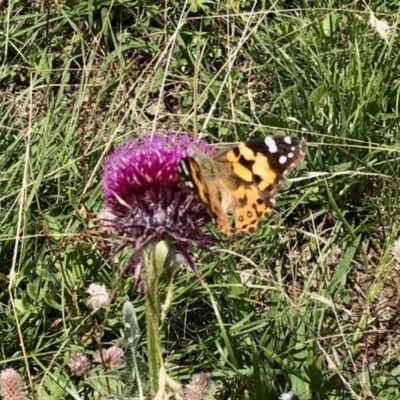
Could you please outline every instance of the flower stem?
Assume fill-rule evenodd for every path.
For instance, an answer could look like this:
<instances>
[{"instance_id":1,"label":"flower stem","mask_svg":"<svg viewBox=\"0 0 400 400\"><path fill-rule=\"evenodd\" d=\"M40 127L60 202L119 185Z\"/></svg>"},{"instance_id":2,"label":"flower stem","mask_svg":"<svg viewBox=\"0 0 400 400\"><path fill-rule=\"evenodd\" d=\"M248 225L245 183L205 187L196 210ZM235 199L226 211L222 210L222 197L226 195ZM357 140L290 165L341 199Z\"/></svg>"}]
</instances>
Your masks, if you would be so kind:
<instances>
[{"instance_id":1,"label":"flower stem","mask_svg":"<svg viewBox=\"0 0 400 400\"><path fill-rule=\"evenodd\" d=\"M159 241L154 244L150 252L144 251L142 255L146 282L145 300L146 304L146 319L147 339L149 366L151 391L153 395L158 392L159 386L159 374L164 365L162 355L162 348L159 333L159 325L160 311L158 287L159 287L159 280L164 268L164 265L167 259L169 249L168 244L164 241Z\"/></svg>"}]
</instances>

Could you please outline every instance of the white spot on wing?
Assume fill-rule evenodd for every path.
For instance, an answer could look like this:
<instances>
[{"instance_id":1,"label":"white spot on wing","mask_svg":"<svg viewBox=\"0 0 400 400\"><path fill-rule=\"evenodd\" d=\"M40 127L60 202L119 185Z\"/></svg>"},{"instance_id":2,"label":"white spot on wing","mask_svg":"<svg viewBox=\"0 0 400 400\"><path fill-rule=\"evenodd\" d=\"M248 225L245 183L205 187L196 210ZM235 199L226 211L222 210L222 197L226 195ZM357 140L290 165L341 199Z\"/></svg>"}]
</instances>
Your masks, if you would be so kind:
<instances>
[{"instance_id":1,"label":"white spot on wing","mask_svg":"<svg viewBox=\"0 0 400 400\"><path fill-rule=\"evenodd\" d=\"M186 181L188 182L185 182L185 186L186 186L192 189L194 188L194 184L190 181Z\"/></svg>"},{"instance_id":2,"label":"white spot on wing","mask_svg":"<svg viewBox=\"0 0 400 400\"><path fill-rule=\"evenodd\" d=\"M264 140L265 144L268 148L270 153L276 153L278 150L276 143L276 141L271 137L266 137Z\"/></svg>"},{"instance_id":3,"label":"white spot on wing","mask_svg":"<svg viewBox=\"0 0 400 400\"><path fill-rule=\"evenodd\" d=\"M179 165L179 166L181 170L184 174L184 175L189 176L189 172L187 168L186 164L183 160Z\"/></svg>"},{"instance_id":4,"label":"white spot on wing","mask_svg":"<svg viewBox=\"0 0 400 400\"><path fill-rule=\"evenodd\" d=\"M295 146L292 146L291 149L291 151L295 151Z\"/></svg>"},{"instance_id":5,"label":"white spot on wing","mask_svg":"<svg viewBox=\"0 0 400 400\"><path fill-rule=\"evenodd\" d=\"M292 142L292 138L288 136L284 138L284 140L287 144L291 144Z\"/></svg>"},{"instance_id":6,"label":"white spot on wing","mask_svg":"<svg viewBox=\"0 0 400 400\"><path fill-rule=\"evenodd\" d=\"M288 152L288 158L293 158L294 154L295 153L290 152L289 154Z\"/></svg>"},{"instance_id":7,"label":"white spot on wing","mask_svg":"<svg viewBox=\"0 0 400 400\"><path fill-rule=\"evenodd\" d=\"M279 163L281 164L285 164L287 161L287 157L282 155L282 156L279 157Z\"/></svg>"}]
</instances>

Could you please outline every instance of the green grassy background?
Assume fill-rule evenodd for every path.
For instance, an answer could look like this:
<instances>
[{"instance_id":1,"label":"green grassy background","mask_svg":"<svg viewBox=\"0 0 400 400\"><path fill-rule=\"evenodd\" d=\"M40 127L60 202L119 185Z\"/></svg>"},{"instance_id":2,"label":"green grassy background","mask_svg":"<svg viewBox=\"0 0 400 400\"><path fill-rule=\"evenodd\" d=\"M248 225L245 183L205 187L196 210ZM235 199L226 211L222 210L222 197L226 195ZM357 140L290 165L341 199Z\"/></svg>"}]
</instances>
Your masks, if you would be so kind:
<instances>
[{"instance_id":1,"label":"green grassy background","mask_svg":"<svg viewBox=\"0 0 400 400\"><path fill-rule=\"evenodd\" d=\"M306 162L294 176L304 177L287 185L278 198L277 212L254 234L219 243L210 253L197 253L196 262L207 286L203 287L184 265L175 276L175 299L163 328L164 355L173 376L185 383L194 372L206 371L214 378L214 399L277 399L282 392L293 391L298 399L400 399L399 336L399 268L390 251L398 233L400 71L399 67L398 2L288 1L265 2L196 0L176 1L43 0L31 2L12 0L0 6L1 29L0 36L0 222L0 370L11 366L22 374L33 399L118 397L122 390L106 384L99 369L83 382L72 379L66 365L72 351L94 352L100 345L119 344L122 334L122 303L129 298L134 302L142 329L144 325L143 298L132 289L132 281L115 278L124 256L111 260L94 228L94 218L101 207L101 163L116 144L145 132L170 130L191 132L218 146L254 137L276 134L303 136L310 145ZM110 310L93 314L86 304L86 289L91 282L104 283L114 296ZM368 23L371 10L393 27L386 43ZM137 352L145 357L145 337L140 338Z\"/></svg>"}]
</instances>

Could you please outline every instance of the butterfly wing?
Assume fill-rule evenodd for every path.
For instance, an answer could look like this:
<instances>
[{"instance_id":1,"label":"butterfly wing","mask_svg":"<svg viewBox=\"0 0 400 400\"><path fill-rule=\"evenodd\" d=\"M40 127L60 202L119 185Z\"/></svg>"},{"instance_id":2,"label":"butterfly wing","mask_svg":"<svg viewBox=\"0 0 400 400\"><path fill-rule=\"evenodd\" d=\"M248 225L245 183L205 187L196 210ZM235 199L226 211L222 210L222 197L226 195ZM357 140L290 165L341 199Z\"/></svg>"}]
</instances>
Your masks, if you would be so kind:
<instances>
[{"instance_id":1,"label":"butterfly wing","mask_svg":"<svg viewBox=\"0 0 400 400\"><path fill-rule=\"evenodd\" d=\"M224 165L229 164L231 169L230 186L234 199L231 207L234 211L235 228L244 233L257 229L259 222L259 217L266 217L272 211L274 204L274 196L284 183L286 176L304 160L307 147L303 140L295 138L278 136L252 140L224 150L217 154L214 158L216 164Z\"/></svg>"},{"instance_id":2,"label":"butterfly wing","mask_svg":"<svg viewBox=\"0 0 400 400\"><path fill-rule=\"evenodd\" d=\"M207 207L212 214L215 221L223 233L229 236L233 236L233 229L224 209L223 202L223 194L221 191L221 185L218 185L219 175L215 170L213 160L209 157L196 153L196 157L187 157L181 160L178 166L178 173L183 187L191 193L198 197L201 202Z\"/></svg>"},{"instance_id":3,"label":"butterfly wing","mask_svg":"<svg viewBox=\"0 0 400 400\"><path fill-rule=\"evenodd\" d=\"M274 196L284 183L286 175L290 172L304 160L307 147L304 141L296 138L279 136L252 140L223 150L211 157L195 152L193 156L184 158L178 165L178 172L183 186L198 197L208 208L213 215L217 224L223 233L230 236L234 233L226 212L230 207L234 212L235 227L239 231L245 233L257 229L260 217L267 217L274 207Z\"/></svg>"}]
</instances>

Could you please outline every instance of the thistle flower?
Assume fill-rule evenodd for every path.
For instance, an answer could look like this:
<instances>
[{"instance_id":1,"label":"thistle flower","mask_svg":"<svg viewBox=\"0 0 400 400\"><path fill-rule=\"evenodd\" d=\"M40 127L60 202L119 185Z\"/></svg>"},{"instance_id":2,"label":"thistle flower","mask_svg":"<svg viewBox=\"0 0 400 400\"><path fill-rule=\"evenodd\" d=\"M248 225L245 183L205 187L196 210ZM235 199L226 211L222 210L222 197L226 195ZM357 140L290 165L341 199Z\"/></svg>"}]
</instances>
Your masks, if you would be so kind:
<instances>
[{"instance_id":1,"label":"thistle flower","mask_svg":"<svg viewBox=\"0 0 400 400\"><path fill-rule=\"evenodd\" d=\"M79 377L84 376L88 373L91 365L90 361L88 357L79 352L74 352L70 357L68 364L69 369L70 369L73 374Z\"/></svg>"},{"instance_id":2,"label":"thistle flower","mask_svg":"<svg viewBox=\"0 0 400 400\"><path fill-rule=\"evenodd\" d=\"M105 286L100 284L92 283L86 291L89 295L87 302L89 306L95 309L100 307L109 305L111 302L110 296Z\"/></svg>"},{"instance_id":3,"label":"thistle flower","mask_svg":"<svg viewBox=\"0 0 400 400\"><path fill-rule=\"evenodd\" d=\"M194 149L210 153L206 143L200 142L186 134L170 134L166 136L159 134L129 140L108 156L103 168L103 193L105 208L100 212L98 219L104 229L113 236L117 243L116 252L131 246L134 250L122 272L125 273L131 269L135 268L135 283L139 279L141 268L140 254L152 243L166 239L172 248L178 252L197 275L197 270L187 251L188 245L203 248L211 242L211 238L200 231L201 227L210 221L209 214L198 200L181 188L177 171L178 162Z\"/></svg>"},{"instance_id":4,"label":"thistle flower","mask_svg":"<svg viewBox=\"0 0 400 400\"><path fill-rule=\"evenodd\" d=\"M107 349L100 349L96 351L93 357L93 361L97 363L101 363L102 364L109 369L113 369L117 367L120 363L122 359L124 353L122 349L115 346L113 346Z\"/></svg>"},{"instance_id":5,"label":"thistle flower","mask_svg":"<svg viewBox=\"0 0 400 400\"><path fill-rule=\"evenodd\" d=\"M209 390L211 380L209 376L203 373L201 373L193 376L190 382L185 387L184 395L183 400L201 400L205 398Z\"/></svg>"},{"instance_id":6,"label":"thistle flower","mask_svg":"<svg viewBox=\"0 0 400 400\"><path fill-rule=\"evenodd\" d=\"M11 368L3 370L0 374L0 393L4 400L23 400L27 399L25 390L24 385L21 380L21 378L18 372Z\"/></svg>"}]
</instances>

